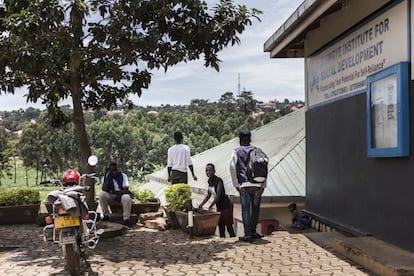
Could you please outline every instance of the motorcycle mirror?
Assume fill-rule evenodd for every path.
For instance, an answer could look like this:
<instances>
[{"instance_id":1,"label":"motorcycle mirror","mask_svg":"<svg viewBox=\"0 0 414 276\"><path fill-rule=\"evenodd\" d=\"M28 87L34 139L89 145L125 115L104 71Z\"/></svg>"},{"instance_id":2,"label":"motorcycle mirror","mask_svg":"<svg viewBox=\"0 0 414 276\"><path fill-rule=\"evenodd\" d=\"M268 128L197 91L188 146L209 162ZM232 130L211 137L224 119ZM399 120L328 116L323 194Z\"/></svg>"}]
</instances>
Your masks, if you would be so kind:
<instances>
[{"instance_id":1,"label":"motorcycle mirror","mask_svg":"<svg viewBox=\"0 0 414 276\"><path fill-rule=\"evenodd\" d=\"M98 157L94 155L90 155L92 156L89 156L88 160L88 164L91 166L95 166L98 162Z\"/></svg>"}]
</instances>

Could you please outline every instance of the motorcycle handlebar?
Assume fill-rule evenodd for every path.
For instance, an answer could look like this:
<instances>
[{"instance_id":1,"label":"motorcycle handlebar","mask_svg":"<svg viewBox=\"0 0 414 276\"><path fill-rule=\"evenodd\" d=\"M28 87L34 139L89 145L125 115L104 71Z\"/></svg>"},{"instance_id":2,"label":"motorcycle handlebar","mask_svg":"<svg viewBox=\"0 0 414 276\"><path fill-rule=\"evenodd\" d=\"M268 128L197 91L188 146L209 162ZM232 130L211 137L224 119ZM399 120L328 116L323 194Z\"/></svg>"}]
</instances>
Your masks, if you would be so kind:
<instances>
[{"instance_id":1,"label":"motorcycle handlebar","mask_svg":"<svg viewBox=\"0 0 414 276\"><path fill-rule=\"evenodd\" d=\"M50 179L52 180L47 180L39 182L40 185L46 185L51 184L58 185L60 182L60 180L56 179Z\"/></svg>"},{"instance_id":2,"label":"motorcycle handlebar","mask_svg":"<svg viewBox=\"0 0 414 276\"><path fill-rule=\"evenodd\" d=\"M50 179L52 180L47 180L39 182L40 185L45 185L52 184L57 185L62 182L58 179ZM90 174L85 174L81 175L81 179L85 179L90 178L88 179L93 179L99 182L99 178L96 175L96 173L88 173Z\"/></svg>"},{"instance_id":3,"label":"motorcycle handlebar","mask_svg":"<svg viewBox=\"0 0 414 276\"><path fill-rule=\"evenodd\" d=\"M95 178L96 177L96 173L90 173L88 174L84 174L80 177L83 178Z\"/></svg>"}]
</instances>

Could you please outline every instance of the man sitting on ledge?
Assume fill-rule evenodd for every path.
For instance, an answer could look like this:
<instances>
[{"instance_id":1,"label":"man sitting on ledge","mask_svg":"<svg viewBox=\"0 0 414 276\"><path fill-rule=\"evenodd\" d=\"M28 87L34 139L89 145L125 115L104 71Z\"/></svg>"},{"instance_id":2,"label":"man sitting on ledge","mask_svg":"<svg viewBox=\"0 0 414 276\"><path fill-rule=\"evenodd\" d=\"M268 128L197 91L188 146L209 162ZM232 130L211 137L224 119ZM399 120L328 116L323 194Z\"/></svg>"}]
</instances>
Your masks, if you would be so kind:
<instances>
[{"instance_id":1,"label":"man sitting on ledge","mask_svg":"<svg viewBox=\"0 0 414 276\"><path fill-rule=\"evenodd\" d=\"M122 206L123 212L123 225L130 227L131 225L130 219L132 202L132 194L129 190L129 184L128 179L126 174L118 170L117 163L113 162L109 164L109 171L105 174L102 187L102 190L99 195L99 202L103 212L104 217L103 217L102 221L110 221L109 212L109 207L108 209L109 202L120 202Z\"/></svg>"}]
</instances>

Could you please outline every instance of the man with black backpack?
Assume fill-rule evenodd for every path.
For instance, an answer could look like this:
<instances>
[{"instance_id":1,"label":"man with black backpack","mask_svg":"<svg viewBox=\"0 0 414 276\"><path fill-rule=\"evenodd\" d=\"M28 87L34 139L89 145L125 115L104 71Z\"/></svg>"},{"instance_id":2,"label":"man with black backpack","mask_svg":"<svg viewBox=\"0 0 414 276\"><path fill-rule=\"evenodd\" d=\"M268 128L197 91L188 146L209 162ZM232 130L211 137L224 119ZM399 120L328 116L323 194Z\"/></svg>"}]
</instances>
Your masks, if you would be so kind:
<instances>
[{"instance_id":1,"label":"man with black backpack","mask_svg":"<svg viewBox=\"0 0 414 276\"><path fill-rule=\"evenodd\" d=\"M240 196L242 211L242 215L244 230L244 236L238 238L241 241L251 242L255 239L262 238L262 234L256 232L256 229L260 213L260 207L261 197L265 187L266 187L267 167L268 161L267 157L260 149L255 147L250 144L251 140L251 132L248 130L242 130L239 132L240 146L234 150L230 163L230 169L233 185L239 192Z\"/></svg>"}]
</instances>

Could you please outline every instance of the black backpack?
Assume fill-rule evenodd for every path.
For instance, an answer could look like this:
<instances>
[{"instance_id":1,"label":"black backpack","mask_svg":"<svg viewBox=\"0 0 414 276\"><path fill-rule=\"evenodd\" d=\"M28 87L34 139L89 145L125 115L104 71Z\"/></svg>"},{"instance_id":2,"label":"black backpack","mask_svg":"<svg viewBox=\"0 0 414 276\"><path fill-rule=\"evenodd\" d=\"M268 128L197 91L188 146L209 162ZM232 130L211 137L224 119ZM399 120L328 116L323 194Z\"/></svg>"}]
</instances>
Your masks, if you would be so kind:
<instances>
[{"instance_id":1,"label":"black backpack","mask_svg":"<svg viewBox=\"0 0 414 276\"><path fill-rule=\"evenodd\" d=\"M262 183L266 181L268 173L268 161L269 161L267 156L260 148L256 147L250 151L249 156L248 167L247 165L249 181L252 183Z\"/></svg>"}]
</instances>

